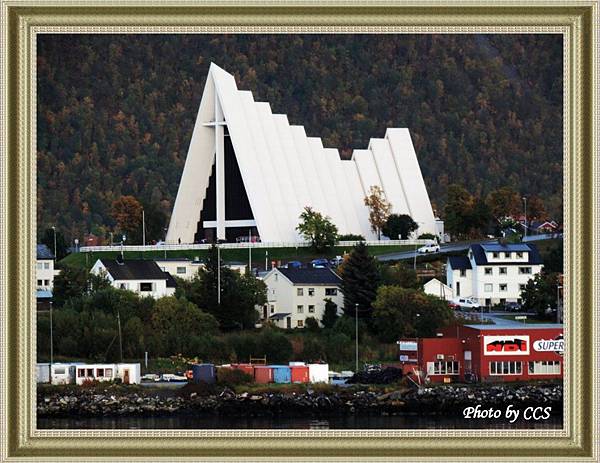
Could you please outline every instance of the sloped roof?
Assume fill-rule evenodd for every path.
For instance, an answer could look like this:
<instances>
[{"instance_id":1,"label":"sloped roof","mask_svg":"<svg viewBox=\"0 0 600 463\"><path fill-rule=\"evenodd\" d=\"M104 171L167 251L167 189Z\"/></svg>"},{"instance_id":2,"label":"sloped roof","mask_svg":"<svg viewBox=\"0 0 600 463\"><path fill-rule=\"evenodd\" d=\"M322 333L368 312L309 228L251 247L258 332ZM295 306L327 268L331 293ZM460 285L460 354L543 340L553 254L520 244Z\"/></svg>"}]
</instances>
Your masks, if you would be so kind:
<instances>
[{"instance_id":1,"label":"sloped roof","mask_svg":"<svg viewBox=\"0 0 600 463\"><path fill-rule=\"evenodd\" d=\"M507 245L506 247L498 248L498 251L520 251L528 253L528 262L497 262L489 263L486 254L486 248L490 252L496 248L489 249L487 244L485 250L482 245L478 244L471 245L470 249L473 253L474 259L477 265L504 265L502 266L511 265L538 265L543 264L543 261L536 246L532 244L519 243L518 245Z\"/></svg>"},{"instance_id":2,"label":"sloped roof","mask_svg":"<svg viewBox=\"0 0 600 463\"><path fill-rule=\"evenodd\" d=\"M294 284L337 285L341 284L341 279L335 272L328 268L278 268L279 271Z\"/></svg>"},{"instance_id":3,"label":"sloped roof","mask_svg":"<svg viewBox=\"0 0 600 463\"><path fill-rule=\"evenodd\" d=\"M125 260L122 264L112 259L100 259L102 263L106 268L108 273L116 280L167 280L168 278L166 272L163 272L157 264L151 260Z\"/></svg>"},{"instance_id":4,"label":"sloped roof","mask_svg":"<svg viewBox=\"0 0 600 463\"><path fill-rule=\"evenodd\" d=\"M37 259L40 260L52 260L54 259L54 255L47 245L43 244L37 244L36 250L37 252Z\"/></svg>"},{"instance_id":5,"label":"sloped roof","mask_svg":"<svg viewBox=\"0 0 600 463\"><path fill-rule=\"evenodd\" d=\"M449 264L453 270L463 270L470 269L472 268L471 263L468 257L466 256L449 256L448 259Z\"/></svg>"},{"instance_id":6,"label":"sloped roof","mask_svg":"<svg viewBox=\"0 0 600 463\"><path fill-rule=\"evenodd\" d=\"M257 229L263 242L293 242L304 241L296 229L298 218L305 206L309 206L332 219L341 234L351 233L360 234L369 239L376 239L368 221L369 212L363 201L372 186L380 187L391 204L393 213L408 214L421 226L419 232L436 233L435 219L408 128L388 128L383 138L371 138L367 149L355 150L350 160L342 160L337 149L324 147L321 138L307 136L303 126L291 126L285 114L273 114L269 103L255 101L251 92L238 89L233 75L211 63L190 144L166 239L167 243L192 243L199 219L214 162L216 126L226 124Z\"/></svg>"}]
</instances>

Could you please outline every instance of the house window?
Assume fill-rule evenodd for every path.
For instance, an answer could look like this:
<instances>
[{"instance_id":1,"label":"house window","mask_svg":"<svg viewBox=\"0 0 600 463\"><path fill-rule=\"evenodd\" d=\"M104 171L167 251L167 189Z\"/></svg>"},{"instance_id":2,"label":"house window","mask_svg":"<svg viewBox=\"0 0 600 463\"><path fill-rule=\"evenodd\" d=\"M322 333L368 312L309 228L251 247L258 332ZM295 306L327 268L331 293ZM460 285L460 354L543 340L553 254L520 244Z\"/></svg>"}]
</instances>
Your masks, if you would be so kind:
<instances>
[{"instance_id":1,"label":"house window","mask_svg":"<svg viewBox=\"0 0 600 463\"><path fill-rule=\"evenodd\" d=\"M427 362L427 371L429 375L459 375L459 361L437 361L435 362Z\"/></svg>"},{"instance_id":2,"label":"house window","mask_svg":"<svg viewBox=\"0 0 600 463\"><path fill-rule=\"evenodd\" d=\"M297 296L303 296L303 288L297 288Z\"/></svg>"},{"instance_id":3,"label":"house window","mask_svg":"<svg viewBox=\"0 0 600 463\"><path fill-rule=\"evenodd\" d=\"M528 373L531 375L540 375L544 374L548 375L553 374L560 374L560 361L529 361L528 364Z\"/></svg>"},{"instance_id":4,"label":"house window","mask_svg":"<svg viewBox=\"0 0 600 463\"><path fill-rule=\"evenodd\" d=\"M493 284L484 284L484 291L487 292L492 292L493 290Z\"/></svg>"},{"instance_id":5,"label":"house window","mask_svg":"<svg viewBox=\"0 0 600 463\"><path fill-rule=\"evenodd\" d=\"M44 280L44 286L49 286L50 282L49 280Z\"/></svg>"},{"instance_id":6,"label":"house window","mask_svg":"<svg viewBox=\"0 0 600 463\"><path fill-rule=\"evenodd\" d=\"M104 369L96 369L96 377L104 377Z\"/></svg>"},{"instance_id":7,"label":"house window","mask_svg":"<svg viewBox=\"0 0 600 463\"><path fill-rule=\"evenodd\" d=\"M506 275L507 273L507 267L500 267L499 270L499 274L502 275Z\"/></svg>"},{"instance_id":8,"label":"house window","mask_svg":"<svg viewBox=\"0 0 600 463\"><path fill-rule=\"evenodd\" d=\"M37 281L37 286L39 287L43 286L43 280L39 279Z\"/></svg>"},{"instance_id":9,"label":"house window","mask_svg":"<svg viewBox=\"0 0 600 463\"><path fill-rule=\"evenodd\" d=\"M178 274L186 274L186 267L177 267L176 272Z\"/></svg>"},{"instance_id":10,"label":"house window","mask_svg":"<svg viewBox=\"0 0 600 463\"><path fill-rule=\"evenodd\" d=\"M44 269L49 269L50 267L50 266L49 262L44 262Z\"/></svg>"},{"instance_id":11,"label":"house window","mask_svg":"<svg viewBox=\"0 0 600 463\"><path fill-rule=\"evenodd\" d=\"M506 304L506 299L504 298L500 298L499 301L500 304L502 305Z\"/></svg>"},{"instance_id":12,"label":"house window","mask_svg":"<svg viewBox=\"0 0 600 463\"><path fill-rule=\"evenodd\" d=\"M460 276L462 277L466 277L466 269L461 269L460 272Z\"/></svg>"},{"instance_id":13,"label":"house window","mask_svg":"<svg viewBox=\"0 0 600 463\"><path fill-rule=\"evenodd\" d=\"M143 292L151 292L152 290L152 283L147 282L144 282L140 283L140 291Z\"/></svg>"},{"instance_id":14,"label":"house window","mask_svg":"<svg viewBox=\"0 0 600 463\"><path fill-rule=\"evenodd\" d=\"M113 374L112 373L112 368L109 368L105 369L105 377L108 378L112 378Z\"/></svg>"},{"instance_id":15,"label":"house window","mask_svg":"<svg viewBox=\"0 0 600 463\"><path fill-rule=\"evenodd\" d=\"M270 308L271 313L274 313L275 312L275 308L274 305L271 305Z\"/></svg>"},{"instance_id":16,"label":"house window","mask_svg":"<svg viewBox=\"0 0 600 463\"><path fill-rule=\"evenodd\" d=\"M302 320L297 320L297 327L301 328L302 327L304 326L304 321Z\"/></svg>"},{"instance_id":17,"label":"house window","mask_svg":"<svg viewBox=\"0 0 600 463\"><path fill-rule=\"evenodd\" d=\"M128 289L127 284L128 283L120 283L119 288L124 290Z\"/></svg>"},{"instance_id":18,"label":"house window","mask_svg":"<svg viewBox=\"0 0 600 463\"><path fill-rule=\"evenodd\" d=\"M308 291L308 295L310 296L314 296L315 290L314 288L309 288Z\"/></svg>"},{"instance_id":19,"label":"house window","mask_svg":"<svg viewBox=\"0 0 600 463\"><path fill-rule=\"evenodd\" d=\"M85 377L85 370L83 369L78 369L77 372L77 376L80 377Z\"/></svg>"},{"instance_id":20,"label":"house window","mask_svg":"<svg viewBox=\"0 0 600 463\"><path fill-rule=\"evenodd\" d=\"M93 369L86 369L86 376L89 377L93 377Z\"/></svg>"},{"instance_id":21,"label":"house window","mask_svg":"<svg viewBox=\"0 0 600 463\"><path fill-rule=\"evenodd\" d=\"M337 289L335 288L326 288L325 291L325 295L328 296L336 296L337 294Z\"/></svg>"},{"instance_id":22,"label":"house window","mask_svg":"<svg viewBox=\"0 0 600 463\"><path fill-rule=\"evenodd\" d=\"M523 256L523 252L517 252L516 254L517 258L522 258Z\"/></svg>"},{"instance_id":23,"label":"house window","mask_svg":"<svg viewBox=\"0 0 600 463\"><path fill-rule=\"evenodd\" d=\"M497 258L499 257L499 253L498 252L494 252L493 254L493 258Z\"/></svg>"},{"instance_id":24,"label":"house window","mask_svg":"<svg viewBox=\"0 0 600 463\"><path fill-rule=\"evenodd\" d=\"M308 308L308 312L310 313L314 313L315 311L315 306L313 305L309 305Z\"/></svg>"},{"instance_id":25,"label":"house window","mask_svg":"<svg viewBox=\"0 0 600 463\"><path fill-rule=\"evenodd\" d=\"M494 270L490 267L485 267L487 268L484 268L485 275L492 275L493 271Z\"/></svg>"},{"instance_id":26,"label":"house window","mask_svg":"<svg viewBox=\"0 0 600 463\"><path fill-rule=\"evenodd\" d=\"M531 267L519 267L519 274L531 274L532 272L532 271Z\"/></svg>"},{"instance_id":27,"label":"house window","mask_svg":"<svg viewBox=\"0 0 600 463\"><path fill-rule=\"evenodd\" d=\"M524 284L519 284L519 289L520 291L524 291L526 289L526 285Z\"/></svg>"},{"instance_id":28,"label":"house window","mask_svg":"<svg viewBox=\"0 0 600 463\"><path fill-rule=\"evenodd\" d=\"M37 263L37 268L38 270L42 270L43 266L44 265L40 262Z\"/></svg>"},{"instance_id":29,"label":"house window","mask_svg":"<svg viewBox=\"0 0 600 463\"><path fill-rule=\"evenodd\" d=\"M522 362L518 361L495 361L493 362L489 362L490 375L517 375L522 374Z\"/></svg>"},{"instance_id":30,"label":"house window","mask_svg":"<svg viewBox=\"0 0 600 463\"><path fill-rule=\"evenodd\" d=\"M511 253L509 252L505 252L504 254L505 258L509 259L511 257Z\"/></svg>"},{"instance_id":31,"label":"house window","mask_svg":"<svg viewBox=\"0 0 600 463\"><path fill-rule=\"evenodd\" d=\"M485 301L485 305L487 306L491 306L491 298L486 298Z\"/></svg>"},{"instance_id":32,"label":"house window","mask_svg":"<svg viewBox=\"0 0 600 463\"><path fill-rule=\"evenodd\" d=\"M65 373L65 368L55 368L54 373L57 375L64 375Z\"/></svg>"},{"instance_id":33,"label":"house window","mask_svg":"<svg viewBox=\"0 0 600 463\"><path fill-rule=\"evenodd\" d=\"M500 284L499 287L500 291L507 291L507 284Z\"/></svg>"},{"instance_id":34,"label":"house window","mask_svg":"<svg viewBox=\"0 0 600 463\"><path fill-rule=\"evenodd\" d=\"M301 313L299 314L303 313L303 305L298 305L297 308L297 313Z\"/></svg>"}]
</instances>

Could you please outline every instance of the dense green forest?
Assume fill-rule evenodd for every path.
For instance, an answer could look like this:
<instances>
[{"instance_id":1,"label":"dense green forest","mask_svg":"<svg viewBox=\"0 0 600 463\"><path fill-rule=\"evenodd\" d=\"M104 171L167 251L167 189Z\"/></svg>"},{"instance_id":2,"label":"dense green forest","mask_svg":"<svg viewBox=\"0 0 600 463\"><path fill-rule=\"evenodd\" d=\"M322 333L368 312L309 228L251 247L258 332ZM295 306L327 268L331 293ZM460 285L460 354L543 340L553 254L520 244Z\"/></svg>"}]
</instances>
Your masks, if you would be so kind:
<instances>
[{"instance_id":1,"label":"dense green forest","mask_svg":"<svg viewBox=\"0 0 600 463\"><path fill-rule=\"evenodd\" d=\"M146 207L170 214L184 163L208 68L212 60L235 76L239 88L253 91L256 101L269 101L274 113L287 113L291 123L305 126L308 135L322 137L325 147L338 147L342 156L348 157L354 148L366 148L370 137L382 137L387 127L409 127L432 203L442 215L448 185L456 182L480 197L507 184L521 194L540 196L553 219L562 219L563 138L562 133L562 38L558 35L508 35L70 35L39 35L37 68L38 86L38 231L55 224L69 240L90 232L105 237L114 226L110 205L122 195L133 195Z\"/></svg>"}]
</instances>

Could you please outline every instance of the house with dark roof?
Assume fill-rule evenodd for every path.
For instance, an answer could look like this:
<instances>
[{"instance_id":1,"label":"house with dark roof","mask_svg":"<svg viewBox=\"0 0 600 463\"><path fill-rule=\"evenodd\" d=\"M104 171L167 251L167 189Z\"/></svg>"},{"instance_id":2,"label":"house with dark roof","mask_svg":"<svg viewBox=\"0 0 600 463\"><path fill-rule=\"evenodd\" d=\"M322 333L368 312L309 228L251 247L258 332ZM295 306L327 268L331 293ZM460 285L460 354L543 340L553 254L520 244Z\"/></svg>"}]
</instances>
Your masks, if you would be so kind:
<instances>
[{"instance_id":1,"label":"house with dark roof","mask_svg":"<svg viewBox=\"0 0 600 463\"><path fill-rule=\"evenodd\" d=\"M337 305L339 314L343 305L343 295L340 290L341 278L332 270L328 268L274 268L263 278L267 288L267 304L258 308L261 319L265 321L270 321L282 328L305 328L307 318L313 317L320 323L325 309L326 299L330 299Z\"/></svg>"},{"instance_id":2,"label":"house with dark roof","mask_svg":"<svg viewBox=\"0 0 600 463\"><path fill-rule=\"evenodd\" d=\"M156 298L173 295L175 291L176 284L174 278L169 273L162 270L154 260L136 260L130 259L124 260L120 258L114 259L98 259L92 268L91 273L98 275L104 275L111 283L113 287L132 291L137 293L141 296L148 296Z\"/></svg>"},{"instance_id":3,"label":"house with dark roof","mask_svg":"<svg viewBox=\"0 0 600 463\"><path fill-rule=\"evenodd\" d=\"M36 249L36 296L39 309L48 308L52 298L53 281L56 274L57 273L54 268L54 255L47 245L43 244L37 244Z\"/></svg>"},{"instance_id":4,"label":"house with dark roof","mask_svg":"<svg viewBox=\"0 0 600 463\"><path fill-rule=\"evenodd\" d=\"M536 246L528 243L504 244L500 243L472 244L466 256L450 256L447 261L447 284L453 290L454 299L461 298L472 298L482 305L488 306L510 302L521 302L521 293L529 280L535 277L543 269L543 263Z\"/></svg>"}]
</instances>

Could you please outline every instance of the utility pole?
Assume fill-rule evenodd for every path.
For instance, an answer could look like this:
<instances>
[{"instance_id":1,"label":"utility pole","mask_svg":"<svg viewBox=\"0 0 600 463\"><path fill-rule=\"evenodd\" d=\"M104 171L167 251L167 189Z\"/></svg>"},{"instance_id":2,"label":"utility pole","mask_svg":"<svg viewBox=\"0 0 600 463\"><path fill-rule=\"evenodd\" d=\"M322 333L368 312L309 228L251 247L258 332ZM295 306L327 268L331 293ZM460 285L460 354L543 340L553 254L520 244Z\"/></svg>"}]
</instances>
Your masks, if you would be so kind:
<instances>
[{"instance_id":1,"label":"utility pole","mask_svg":"<svg viewBox=\"0 0 600 463\"><path fill-rule=\"evenodd\" d=\"M562 311L560 307L560 289L563 287L559 284L557 284L557 323L561 323L561 313Z\"/></svg>"},{"instance_id":2,"label":"utility pole","mask_svg":"<svg viewBox=\"0 0 600 463\"><path fill-rule=\"evenodd\" d=\"M145 212L143 208L142 211L142 223L143 241L143 245L144 247L146 243L145 234Z\"/></svg>"},{"instance_id":3,"label":"utility pole","mask_svg":"<svg viewBox=\"0 0 600 463\"><path fill-rule=\"evenodd\" d=\"M51 300L50 302L50 374L52 373L53 355L53 304Z\"/></svg>"},{"instance_id":4,"label":"utility pole","mask_svg":"<svg viewBox=\"0 0 600 463\"><path fill-rule=\"evenodd\" d=\"M251 237L251 229L249 229L248 241L249 247L249 258L248 273L251 274L252 272L252 256Z\"/></svg>"},{"instance_id":5,"label":"utility pole","mask_svg":"<svg viewBox=\"0 0 600 463\"><path fill-rule=\"evenodd\" d=\"M265 253L265 271L268 271L268 250L266 250Z\"/></svg>"},{"instance_id":6,"label":"utility pole","mask_svg":"<svg viewBox=\"0 0 600 463\"><path fill-rule=\"evenodd\" d=\"M219 306L221 303L221 270L220 268L221 266L220 249L218 241L216 245L217 249L217 301Z\"/></svg>"},{"instance_id":7,"label":"utility pole","mask_svg":"<svg viewBox=\"0 0 600 463\"><path fill-rule=\"evenodd\" d=\"M359 304L355 302L355 373L358 373L358 367L359 363L358 358L359 358L358 329L358 308Z\"/></svg>"},{"instance_id":8,"label":"utility pole","mask_svg":"<svg viewBox=\"0 0 600 463\"><path fill-rule=\"evenodd\" d=\"M522 198L524 203L524 236L527 237L527 209L526 207L527 203L527 199L524 195Z\"/></svg>"},{"instance_id":9,"label":"utility pole","mask_svg":"<svg viewBox=\"0 0 600 463\"><path fill-rule=\"evenodd\" d=\"M56 253L57 255L57 243L56 234L56 230L55 226L52 226L53 233L54 237L54 263L56 263L57 258Z\"/></svg>"},{"instance_id":10,"label":"utility pole","mask_svg":"<svg viewBox=\"0 0 600 463\"><path fill-rule=\"evenodd\" d=\"M119 335L119 339L120 355L121 363L123 363L123 359L122 340L121 331L120 314L118 311L117 313L118 329Z\"/></svg>"},{"instance_id":11,"label":"utility pole","mask_svg":"<svg viewBox=\"0 0 600 463\"><path fill-rule=\"evenodd\" d=\"M112 248L113 244L113 232L109 232L110 238L110 245Z\"/></svg>"}]
</instances>

